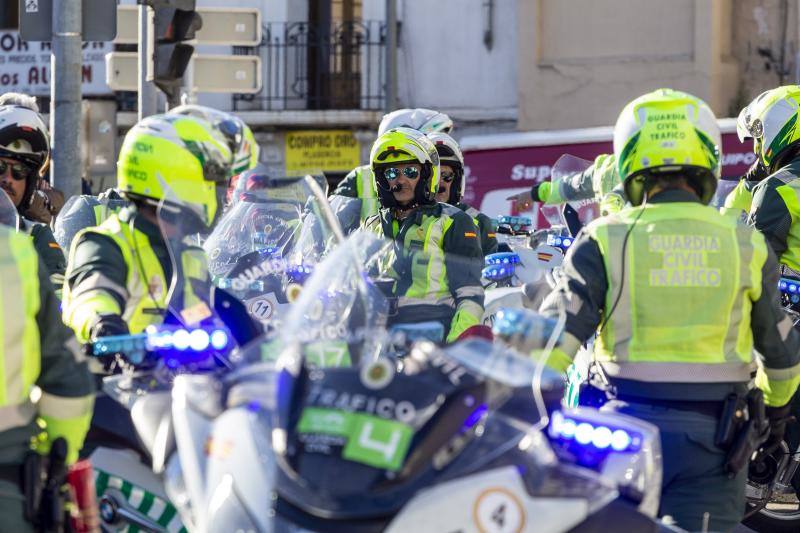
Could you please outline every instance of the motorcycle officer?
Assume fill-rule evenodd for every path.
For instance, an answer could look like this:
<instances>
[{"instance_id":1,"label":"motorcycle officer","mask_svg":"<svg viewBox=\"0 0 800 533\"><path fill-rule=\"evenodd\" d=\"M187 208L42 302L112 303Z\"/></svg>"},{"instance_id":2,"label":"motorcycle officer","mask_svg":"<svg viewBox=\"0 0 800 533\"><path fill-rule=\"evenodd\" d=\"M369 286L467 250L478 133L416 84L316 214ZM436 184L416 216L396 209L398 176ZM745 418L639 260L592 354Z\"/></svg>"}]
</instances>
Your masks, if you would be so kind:
<instances>
[{"instance_id":1,"label":"motorcycle officer","mask_svg":"<svg viewBox=\"0 0 800 533\"><path fill-rule=\"evenodd\" d=\"M378 137L393 128L402 127L414 129L424 133L442 132L447 133L452 132L453 122L446 114L425 108L409 109L398 109L383 116L378 128ZM371 172L371 164L356 167L339 183L333 194L346 197L361 199L361 218L362 222L370 216L377 214L379 210L378 191L374 190L375 179Z\"/></svg>"},{"instance_id":2,"label":"motorcycle officer","mask_svg":"<svg viewBox=\"0 0 800 533\"><path fill-rule=\"evenodd\" d=\"M365 221L364 227L395 241L398 245L400 259L397 263L394 296L399 297L396 323L441 322L445 328L447 342L455 341L467 328L482 323L484 291L480 281L482 258L477 228L468 214L450 205L436 202L435 196L439 188L439 158L435 146L422 132L408 128L396 128L388 131L377 139L371 150L371 171L375 178L381 210Z\"/></svg>"},{"instance_id":3,"label":"motorcycle officer","mask_svg":"<svg viewBox=\"0 0 800 533\"><path fill-rule=\"evenodd\" d=\"M496 252L498 244L492 219L476 209L461 201L463 196L465 187L464 166L464 159L458 143L446 133L437 132L428 134L429 139L435 144L440 160L440 179L439 190L436 196L436 200L441 203L447 203L459 208L470 216L475 224L479 228L481 237L480 241L483 254L488 255Z\"/></svg>"},{"instance_id":4,"label":"motorcycle officer","mask_svg":"<svg viewBox=\"0 0 800 533\"><path fill-rule=\"evenodd\" d=\"M46 174L49 164L50 151L48 130L40 115L30 108L16 105L0 106L0 186L7 194L16 207L19 214L18 229L30 234L35 248L42 258L54 284L59 286L66 267L64 255L47 224L32 221L24 217L30 205L35 192L38 179Z\"/></svg>"},{"instance_id":5,"label":"motorcycle officer","mask_svg":"<svg viewBox=\"0 0 800 533\"><path fill-rule=\"evenodd\" d=\"M226 141L205 121L195 117L174 114L153 116L141 121L128 132L121 148L118 165L118 189L130 205L113 214L99 226L82 230L73 240L65 281L63 319L75 332L79 341L84 343L99 337L142 332L146 327L163 321L172 274L172 264L164 237L158 223L156 209L169 187L180 203L181 216L195 223L198 230L209 227L221 209L221 200L229 175L231 153ZM192 294L188 283L184 293Z\"/></svg>"},{"instance_id":6,"label":"motorcycle officer","mask_svg":"<svg viewBox=\"0 0 800 533\"><path fill-rule=\"evenodd\" d=\"M563 278L542 305L541 312L551 317L566 313L565 334L547 364L564 372L581 344L597 333L593 357L614 388L617 400L607 406L655 424L661 432L664 471L660 515L671 515L683 529L700 530L706 517L709 530L728 531L742 519L747 465L729 468L729 447L718 443L717 427L729 398L739 399L746 391L755 352L758 365L756 384L763 392L768 417L773 421L773 438L779 438L787 420L788 404L800 380L800 337L778 304L776 260L761 234L708 206L714 194L721 165L721 136L714 114L703 101L683 92L661 89L635 99L624 108L615 126L614 151L630 207L592 222L582 230L566 257Z\"/></svg>"},{"instance_id":7,"label":"motorcycle officer","mask_svg":"<svg viewBox=\"0 0 800 533\"><path fill-rule=\"evenodd\" d=\"M519 209L523 211L531 209L534 202L540 202L544 204L560 204L571 201L591 199L596 199L600 205L601 216L620 211L627 201L616 166L616 160L614 154L602 154L596 157L592 165L584 171L567 176L557 181L548 181L536 184L530 190L508 198L515 201Z\"/></svg>"},{"instance_id":8,"label":"motorcycle officer","mask_svg":"<svg viewBox=\"0 0 800 533\"><path fill-rule=\"evenodd\" d=\"M17 532L34 531L34 525L26 517L24 507L35 502L26 502L25 494L34 497L35 487L23 487L24 480L33 476L23 476L23 464L31 464L31 442L37 453L46 454L56 439L63 438L67 441L67 464L73 463L77 458L89 426L94 397L94 385L81 352L70 331L60 321L59 304L47 275L47 269L28 238L5 226L0 226L0 267L4 288L0 297L2 338L0 358L5 369L1 382L3 393L0 400L0 513L3 530ZM37 403L32 402L32 391L36 386L41 392Z\"/></svg>"}]
</instances>

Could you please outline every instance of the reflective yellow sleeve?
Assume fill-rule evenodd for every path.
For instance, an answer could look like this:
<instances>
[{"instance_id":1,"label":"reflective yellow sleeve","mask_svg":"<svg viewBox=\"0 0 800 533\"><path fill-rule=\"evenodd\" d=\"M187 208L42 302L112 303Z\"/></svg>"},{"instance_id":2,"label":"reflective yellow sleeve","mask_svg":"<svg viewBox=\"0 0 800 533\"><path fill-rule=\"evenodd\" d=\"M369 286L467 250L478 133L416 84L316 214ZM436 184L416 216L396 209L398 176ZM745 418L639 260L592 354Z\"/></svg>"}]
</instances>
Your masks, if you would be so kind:
<instances>
[{"instance_id":1,"label":"reflective yellow sleeve","mask_svg":"<svg viewBox=\"0 0 800 533\"><path fill-rule=\"evenodd\" d=\"M468 300L461 301L455 314L451 322L450 330L446 340L449 343L453 342L465 331L470 327L481 324L483 309L478 303Z\"/></svg>"},{"instance_id":2,"label":"reflective yellow sleeve","mask_svg":"<svg viewBox=\"0 0 800 533\"><path fill-rule=\"evenodd\" d=\"M731 191L725 199L724 205L719 211L724 214L732 211L739 212L749 213L752 203L753 197L753 193L747 189L745 180L740 180L736 187Z\"/></svg>"},{"instance_id":3,"label":"reflective yellow sleeve","mask_svg":"<svg viewBox=\"0 0 800 533\"><path fill-rule=\"evenodd\" d=\"M759 366L756 376L755 383L756 387L762 390L764 394L765 402L768 406L777 407L786 405L792 398L800 383L800 370L797 366L786 369L775 370L766 368Z\"/></svg>"},{"instance_id":4,"label":"reflective yellow sleeve","mask_svg":"<svg viewBox=\"0 0 800 533\"><path fill-rule=\"evenodd\" d=\"M62 315L64 323L74 331L79 342L88 343L90 334L89 329L98 314L104 313L117 314L122 314L122 310L115 299L109 294L103 290L85 291L77 297L68 299L64 303Z\"/></svg>"},{"instance_id":5,"label":"reflective yellow sleeve","mask_svg":"<svg viewBox=\"0 0 800 533\"><path fill-rule=\"evenodd\" d=\"M42 435L36 439L34 446L37 452L44 454L49 453L51 443L61 436L67 441L68 447L67 463L72 464L78 459L78 454L82 446L90 425L94 399L94 395L75 397L54 396L43 392L38 406L40 423L43 423L44 431Z\"/></svg>"},{"instance_id":6,"label":"reflective yellow sleeve","mask_svg":"<svg viewBox=\"0 0 800 533\"><path fill-rule=\"evenodd\" d=\"M550 353L545 363L547 367L561 373L565 373L573 361L571 357L559 347L555 347ZM545 351L541 349L531 351L531 357L536 361L540 361L545 355Z\"/></svg>"},{"instance_id":7,"label":"reflective yellow sleeve","mask_svg":"<svg viewBox=\"0 0 800 533\"><path fill-rule=\"evenodd\" d=\"M538 193L539 199L545 204L559 204L564 203L564 200L560 193L559 182L544 182L539 186Z\"/></svg>"}]
</instances>

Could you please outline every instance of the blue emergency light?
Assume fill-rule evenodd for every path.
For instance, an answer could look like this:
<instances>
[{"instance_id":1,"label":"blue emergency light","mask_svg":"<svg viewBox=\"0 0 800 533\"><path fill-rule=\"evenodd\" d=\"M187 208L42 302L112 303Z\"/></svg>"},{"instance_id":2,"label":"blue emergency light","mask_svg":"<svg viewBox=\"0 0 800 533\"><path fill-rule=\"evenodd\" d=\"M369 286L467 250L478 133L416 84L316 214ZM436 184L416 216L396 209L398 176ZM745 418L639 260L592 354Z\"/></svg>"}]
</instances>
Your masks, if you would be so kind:
<instances>
[{"instance_id":1,"label":"blue emergency light","mask_svg":"<svg viewBox=\"0 0 800 533\"><path fill-rule=\"evenodd\" d=\"M490 254L485 257L485 266L498 265L503 265L516 264L520 263L520 258L518 254L513 252L500 252L496 253Z\"/></svg>"},{"instance_id":2,"label":"blue emergency light","mask_svg":"<svg viewBox=\"0 0 800 533\"><path fill-rule=\"evenodd\" d=\"M143 360L146 352L156 351L162 353L169 366L176 367L182 362L181 355L188 355L191 359L211 349L219 351L226 349L230 343L230 337L226 331L218 328L208 331L202 328L187 329L183 328L174 329L150 325L144 333L129 335L110 336L99 339L92 344L92 355L99 357L120 353L125 355L131 363L138 364Z\"/></svg>"},{"instance_id":3,"label":"blue emergency light","mask_svg":"<svg viewBox=\"0 0 800 533\"><path fill-rule=\"evenodd\" d=\"M288 267L286 271L287 277L293 282L297 283L302 284L312 275L313 269L311 265L300 264L298 265L293 265Z\"/></svg>"},{"instance_id":4,"label":"blue emergency light","mask_svg":"<svg viewBox=\"0 0 800 533\"><path fill-rule=\"evenodd\" d=\"M547 240L546 244L552 246L557 247L565 251L567 249L573 244L574 240L572 237L555 235L547 235Z\"/></svg>"},{"instance_id":5,"label":"blue emergency light","mask_svg":"<svg viewBox=\"0 0 800 533\"><path fill-rule=\"evenodd\" d=\"M532 223L531 219L529 217L519 216L513 216L505 215L497 218L496 225L506 225L511 227L514 231L518 231L521 229L530 227Z\"/></svg>"},{"instance_id":6,"label":"blue emergency light","mask_svg":"<svg viewBox=\"0 0 800 533\"><path fill-rule=\"evenodd\" d=\"M572 444L601 452L635 452L641 449L643 439L641 435L624 428L612 427L565 414L558 410L552 415L548 431L550 438L568 445Z\"/></svg>"},{"instance_id":7,"label":"blue emergency light","mask_svg":"<svg viewBox=\"0 0 800 533\"><path fill-rule=\"evenodd\" d=\"M515 267L513 263L509 263L507 264L493 264L484 268L482 271L482 276L488 280L497 282L511 278L515 272Z\"/></svg>"},{"instance_id":8,"label":"blue emergency light","mask_svg":"<svg viewBox=\"0 0 800 533\"><path fill-rule=\"evenodd\" d=\"M778 286L779 290L784 294L787 295L791 303L800 303L800 281L788 278L780 278Z\"/></svg>"},{"instance_id":9,"label":"blue emergency light","mask_svg":"<svg viewBox=\"0 0 800 533\"><path fill-rule=\"evenodd\" d=\"M234 284L236 285L235 291L236 290L263 291L265 286L263 280L258 280L240 281L239 283L235 283L233 278L221 278L216 279L216 286L222 289L234 289Z\"/></svg>"}]
</instances>

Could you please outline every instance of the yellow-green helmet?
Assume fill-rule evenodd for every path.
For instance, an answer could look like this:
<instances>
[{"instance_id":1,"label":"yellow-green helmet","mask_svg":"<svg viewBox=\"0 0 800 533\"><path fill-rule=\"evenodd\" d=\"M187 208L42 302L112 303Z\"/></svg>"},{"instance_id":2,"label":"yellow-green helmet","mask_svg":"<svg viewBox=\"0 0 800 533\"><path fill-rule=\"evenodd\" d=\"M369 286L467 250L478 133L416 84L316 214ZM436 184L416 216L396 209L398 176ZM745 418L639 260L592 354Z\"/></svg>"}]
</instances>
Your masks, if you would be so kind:
<instances>
[{"instance_id":1,"label":"yellow-green helmet","mask_svg":"<svg viewBox=\"0 0 800 533\"><path fill-rule=\"evenodd\" d=\"M721 168L721 135L716 118L705 101L686 93L670 89L659 89L635 99L624 108L617 121L614 132L614 149L619 175L623 182L626 196L633 205L642 204L647 177L659 175L679 175L690 180L704 203L709 203L713 197Z\"/></svg>"},{"instance_id":2,"label":"yellow-green helmet","mask_svg":"<svg viewBox=\"0 0 800 533\"><path fill-rule=\"evenodd\" d=\"M242 119L231 113L221 111L210 107L192 104L179 106L170 110L168 114L179 114L199 117L207 121L225 137L233 156L230 175L235 176L247 170L254 168L258 163L260 150L252 131Z\"/></svg>"},{"instance_id":3,"label":"yellow-green helmet","mask_svg":"<svg viewBox=\"0 0 800 533\"><path fill-rule=\"evenodd\" d=\"M117 175L119 189L122 195L132 200L144 200L155 204L169 195L196 213L206 226L210 226L217 215L219 206L217 189L223 190L227 181L231 158L231 152L224 138L207 122L196 117L180 115L157 115L144 119L135 125L126 135L120 150ZM171 192L167 193L165 187L169 188Z\"/></svg>"},{"instance_id":4,"label":"yellow-green helmet","mask_svg":"<svg viewBox=\"0 0 800 533\"><path fill-rule=\"evenodd\" d=\"M380 203L385 208L400 206L392 193L392 188L384 174L384 170L394 164L409 162L416 162L422 164L422 171L415 188L415 194L414 205L436 203L435 197L439 186L439 156L435 146L427 136L419 131L409 128L401 127L391 129L379 136L372 147L370 157L370 165L375 179Z\"/></svg>"},{"instance_id":5,"label":"yellow-green helmet","mask_svg":"<svg viewBox=\"0 0 800 533\"><path fill-rule=\"evenodd\" d=\"M798 107L800 107L800 85L787 85L763 92L741 111L737 124L737 129L740 139L751 137L754 141L754 151L759 157L764 165L772 172L782 165L788 156L793 157L797 151L789 148L795 148L800 140L800 128L798 128Z\"/></svg>"}]
</instances>

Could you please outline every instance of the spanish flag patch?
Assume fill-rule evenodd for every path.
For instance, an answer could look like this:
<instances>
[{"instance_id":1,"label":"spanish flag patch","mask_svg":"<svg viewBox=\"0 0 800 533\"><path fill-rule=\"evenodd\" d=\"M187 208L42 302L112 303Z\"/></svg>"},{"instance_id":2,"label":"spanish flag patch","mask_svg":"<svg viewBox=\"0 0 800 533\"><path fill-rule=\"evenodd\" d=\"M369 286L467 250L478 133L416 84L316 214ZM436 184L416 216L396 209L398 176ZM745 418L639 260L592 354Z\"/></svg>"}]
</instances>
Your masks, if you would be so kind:
<instances>
[{"instance_id":1,"label":"spanish flag patch","mask_svg":"<svg viewBox=\"0 0 800 533\"><path fill-rule=\"evenodd\" d=\"M59 250L61 249L60 247L57 243L53 242L49 242L48 245L50 248L59 249Z\"/></svg>"},{"instance_id":2,"label":"spanish flag patch","mask_svg":"<svg viewBox=\"0 0 800 533\"><path fill-rule=\"evenodd\" d=\"M464 235L465 237L472 238L476 238L477 236L478 235L474 232L465 232Z\"/></svg>"}]
</instances>

